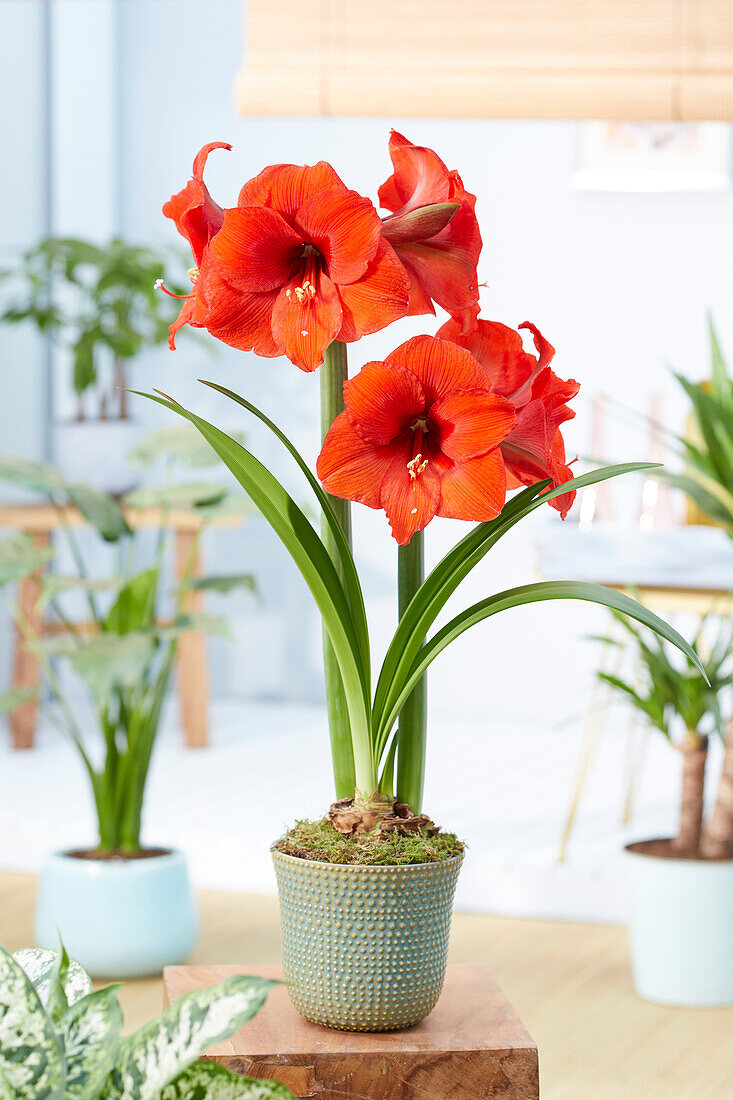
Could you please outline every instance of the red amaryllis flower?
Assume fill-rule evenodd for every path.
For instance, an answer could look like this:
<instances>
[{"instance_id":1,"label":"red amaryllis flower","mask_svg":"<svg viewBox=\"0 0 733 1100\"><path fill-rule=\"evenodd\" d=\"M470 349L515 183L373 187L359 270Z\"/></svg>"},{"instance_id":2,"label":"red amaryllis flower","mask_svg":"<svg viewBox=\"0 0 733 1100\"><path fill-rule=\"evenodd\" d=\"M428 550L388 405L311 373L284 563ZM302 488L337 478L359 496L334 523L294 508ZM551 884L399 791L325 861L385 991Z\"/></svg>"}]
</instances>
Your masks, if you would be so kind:
<instances>
[{"instance_id":1,"label":"red amaryllis flower","mask_svg":"<svg viewBox=\"0 0 733 1100\"><path fill-rule=\"evenodd\" d=\"M395 172L379 189L379 204L395 213L383 221L382 233L391 243L411 277L409 314L435 313L434 302L462 321L463 331L474 328L478 307L477 263L482 243L475 212L475 196L465 190L461 178L456 171L450 171L433 150L413 144L400 134L392 130L388 148Z\"/></svg>"},{"instance_id":2,"label":"red amaryllis flower","mask_svg":"<svg viewBox=\"0 0 733 1100\"><path fill-rule=\"evenodd\" d=\"M469 351L481 365L491 391L509 399L516 409L517 423L500 445L509 476L509 488L532 484L549 477L557 487L573 477L567 463L560 425L576 415L566 404L578 394L580 386L575 380L561 380L548 366L556 352L533 324L525 323L518 328L531 330L538 357L524 351L521 333L497 322L479 320L474 334L463 335L454 319L441 326L438 335L454 342ZM564 518L572 505L576 493L570 492L553 499L550 503Z\"/></svg>"},{"instance_id":3,"label":"red amaryllis flower","mask_svg":"<svg viewBox=\"0 0 733 1100\"><path fill-rule=\"evenodd\" d=\"M513 428L517 417L511 402L489 392L483 372L472 356L455 344L429 336L419 336L405 342L383 362L370 362L344 387L345 411L336 418L326 437L316 468L325 488L331 494L385 510L396 541L406 545L416 531L423 529L435 515L477 521L492 519L500 512L506 496L506 473L499 445Z\"/></svg>"},{"instance_id":4,"label":"red amaryllis flower","mask_svg":"<svg viewBox=\"0 0 733 1100\"><path fill-rule=\"evenodd\" d=\"M284 354L303 370L312 371L322 362L324 350L334 339L351 342L404 316L408 308L409 278L388 242L381 235L381 219L369 200L346 188L330 164L322 162L314 166L276 165L266 169L242 188L236 208L223 210L222 221L202 251L191 313L175 324L190 323L206 327L211 334L234 347L271 357Z\"/></svg>"},{"instance_id":5,"label":"red amaryllis flower","mask_svg":"<svg viewBox=\"0 0 733 1100\"><path fill-rule=\"evenodd\" d=\"M184 188L163 205L162 213L174 221L178 230L189 242L197 266L188 271L193 287L193 293L187 297L177 320L170 328L169 347L175 349L175 334L185 324L201 325L206 312L198 284L200 269L208 243L221 227L224 217L224 211L212 198L203 180L203 174L209 154L215 149L231 149L231 145L223 142L213 142L204 146L194 159L192 177ZM166 290L160 283L160 288Z\"/></svg>"}]
</instances>

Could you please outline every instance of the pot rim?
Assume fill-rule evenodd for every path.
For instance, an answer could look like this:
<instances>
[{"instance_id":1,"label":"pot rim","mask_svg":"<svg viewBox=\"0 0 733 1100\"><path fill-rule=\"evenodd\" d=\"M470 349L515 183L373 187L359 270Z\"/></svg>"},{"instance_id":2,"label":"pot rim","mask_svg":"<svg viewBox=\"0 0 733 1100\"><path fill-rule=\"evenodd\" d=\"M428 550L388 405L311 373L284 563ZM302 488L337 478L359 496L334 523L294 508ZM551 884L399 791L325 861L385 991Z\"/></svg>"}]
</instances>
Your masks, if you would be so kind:
<instances>
[{"instance_id":1,"label":"pot rim","mask_svg":"<svg viewBox=\"0 0 733 1100\"><path fill-rule=\"evenodd\" d=\"M626 856L654 862L658 864L667 865L671 864L697 867L701 866L713 868L718 867L724 867L733 868L733 855L723 858L714 859L694 858L672 854L662 855L637 850L637 846L659 840L668 842L674 839L669 837L653 837L630 842L624 846L623 850Z\"/></svg>"},{"instance_id":2,"label":"pot rim","mask_svg":"<svg viewBox=\"0 0 733 1100\"><path fill-rule=\"evenodd\" d=\"M186 857L182 850L175 848L167 848L154 855L139 858L112 860L93 858L70 854L80 849L57 850L48 854L46 863L56 863L86 871L94 870L98 873L117 873L123 870L131 872L143 873L145 869L159 868L161 864L180 863L186 863Z\"/></svg>"},{"instance_id":3,"label":"pot rim","mask_svg":"<svg viewBox=\"0 0 733 1100\"><path fill-rule=\"evenodd\" d=\"M389 872L459 864L463 862L465 851L444 860L438 860L421 863L399 864L373 864L333 863L297 857L281 851L273 844L269 849L273 857L278 857L300 865L312 865L316 867L348 871L348 870Z\"/></svg>"}]
</instances>

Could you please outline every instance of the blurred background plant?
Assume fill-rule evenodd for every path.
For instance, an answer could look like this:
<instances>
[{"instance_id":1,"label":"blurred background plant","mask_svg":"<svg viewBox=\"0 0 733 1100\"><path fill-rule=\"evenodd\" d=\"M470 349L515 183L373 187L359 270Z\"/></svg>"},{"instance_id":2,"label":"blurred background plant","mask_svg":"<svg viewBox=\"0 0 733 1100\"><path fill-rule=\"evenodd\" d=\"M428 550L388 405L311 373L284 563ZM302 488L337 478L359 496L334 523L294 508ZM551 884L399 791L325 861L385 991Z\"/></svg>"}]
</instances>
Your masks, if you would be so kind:
<instances>
[{"instance_id":1,"label":"blurred background plant","mask_svg":"<svg viewBox=\"0 0 733 1100\"><path fill-rule=\"evenodd\" d=\"M603 637L599 640L626 653L634 670L628 679L602 670L596 675L636 709L682 753L683 769L679 833L673 844L679 853L689 856L705 855L723 857L733 841L733 738L729 735L718 796L708 827L703 831L705 776L709 737L714 734L726 741L725 695L733 684L733 664L731 660L731 626L727 620L718 619L719 625L711 644L707 642L710 615L703 619L691 644L704 670L704 675L688 656L678 654L650 632L639 628L617 613L612 612L621 635Z\"/></svg>"},{"instance_id":2,"label":"blurred background plant","mask_svg":"<svg viewBox=\"0 0 733 1100\"><path fill-rule=\"evenodd\" d=\"M7 323L28 323L70 353L73 389L77 399L77 420L87 419L83 397L90 389L96 392L94 419L128 418L128 363L143 350L167 343L169 326L177 312L176 304L156 290L155 282L174 269L173 292L186 293L175 282L176 259L181 267L180 257L173 250L161 254L114 237L103 246L77 237L48 237L23 253L16 264L1 272L3 305L0 321Z\"/></svg>"},{"instance_id":3,"label":"blurred background plant","mask_svg":"<svg viewBox=\"0 0 733 1100\"><path fill-rule=\"evenodd\" d=\"M41 572L39 608L49 617L41 638L11 599L10 609L27 645L38 658L48 695L55 705L46 708L49 718L67 734L78 751L91 783L98 827L98 852L131 854L140 851L141 815L149 767L179 640L187 630L227 633L223 619L189 611L188 594L203 590L226 592L240 586L256 590L252 574L193 575L199 541L212 518L247 512L247 499L210 480L164 485L129 493L119 501L83 483L69 484L51 464L0 456L0 480L33 491L54 507L74 570L67 574ZM170 464L178 460L194 466L209 460L207 450L192 431L180 427L155 432L140 443L130 458L139 465ZM28 535L18 532L0 541L0 587L37 573L54 556L51 547L38 547ZM165 565L170 535L168 523L172 511L189 513L195 520L197 534L179 582L166 592ZM69 513L75 507L92 533L117 548L115 571L102 576L92 574ZM91 747L59 664L67 664L84 683L92 704L101 747ZM151 560L147 560L136 520L140 510L153 508L157 537ZM0 698L0 710L6 714L35 695L34 689L15 688ZM65 599L76 596L86 603L86 623L72 620ZM94 561L101 560L95 546Z\"/></svg>"}]
</instances>

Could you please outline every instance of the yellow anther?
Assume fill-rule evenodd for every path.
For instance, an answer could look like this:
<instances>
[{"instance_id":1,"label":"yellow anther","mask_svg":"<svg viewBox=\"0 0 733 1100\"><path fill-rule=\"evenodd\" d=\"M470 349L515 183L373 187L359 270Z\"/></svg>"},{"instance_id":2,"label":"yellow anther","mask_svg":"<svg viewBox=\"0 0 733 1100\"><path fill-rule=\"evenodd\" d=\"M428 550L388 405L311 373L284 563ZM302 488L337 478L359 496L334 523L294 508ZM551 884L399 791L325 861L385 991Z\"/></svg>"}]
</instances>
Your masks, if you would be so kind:
<instances>
[{"instance_id":1,"label":"yellow anther","mask_svg":"<svg viewBox=\"0 0 733 1100\"><path fill-rule=\"evenodd\" d=\"M199 273L198 268L192 267L187 270L187 274L192 284L195 285L198 278Z\"/></svg>"},{"instance_id":2,"label":"yellow anther","mask_svg":"<svg viewBox=\"0 0 733 1100\"><path fill-rule=\"evenodd\" d=\"M407 463L407 467L410 478L414 481L425 469L429 463L427 458L423 460L422 454L418 453Z\"/></svg>"}]
</instances>

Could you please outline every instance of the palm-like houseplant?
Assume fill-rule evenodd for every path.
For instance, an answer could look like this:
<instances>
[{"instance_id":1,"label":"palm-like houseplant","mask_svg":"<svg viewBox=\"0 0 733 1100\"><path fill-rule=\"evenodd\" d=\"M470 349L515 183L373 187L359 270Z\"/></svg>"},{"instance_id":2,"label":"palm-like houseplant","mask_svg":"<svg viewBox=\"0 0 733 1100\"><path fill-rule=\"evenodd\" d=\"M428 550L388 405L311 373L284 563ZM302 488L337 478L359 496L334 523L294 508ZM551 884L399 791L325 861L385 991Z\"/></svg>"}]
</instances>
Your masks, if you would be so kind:
<instances>
[{"instance_id":1,"label":"palm-like houseplant","mask_svg":"<svg viewBox=\"0 0 733 1100\"><path fill-rule=\"evenodd\" d=\"M600 677L637 710L679 750L683 760L678 836L637 842L626 848L630 885L630 930L635 987L643 998L668 1004L715 1005L733 1003L733 960L729 948L733 908L733 825L727 775L724 770L712 812L704 823L704 799L709 736L725 737L733 674L730 626L723 623L709 646L705 619L691 645L697 660L672 654L662 642L623 619L618 619L624 638L607 638L603 641L627 649L635 671L629 679L603 672ZM731 732L727 732L726 758L730 751Z\"/></svg>"},{"instance_id":2,"label":"palm-like houseplant","mask_svg":"<svg viewBox=\"0 0 733 1100\"><path fill-rule=\"evenodd\" d=\"M493 546L521 520L548 502L565 516L577 488L644 467L645 463L611 467L572 478L560 429L579 384L560 379L549 366L555 351L532 324L536 355L524 350L521 331L478 318L477 264L481 243L473 197L434 152L393 133L389 148L395 170L378 194L389 214L382 220L369 200L346 187L329 164L270 166L242 187L236 208L219 208L202 181L206 158L223 143L212 143L198 153L190 182L163 207L192 247L196 267L172 336L185 324L203 327L227 344L268 357L283 355L308 373L320 367L323 448L314 474L276 423L243 396L208 382L270 428L300 470L320 505L323 520L321 536L270 470L231 437L164 394L152 398L193 423L250 496L292 555L322 613L325 635L325 679L337 801L330 814L332 829L348 838L334 859L349 864L348 841L371 842L379 864L386 835L432 831L421 805L426 751L425 672L441 651L469 627L513 606L565 598L598 602L643 622L697 659L681 635L630 598L597 585L569 582L531 584L490 595L430 633L450 597ZM414 947L409 975L399 974L400 952L387 951L387 974L362 973L351 1006L338 974L351 947L336 937L303 958L291 918L298 908L297 890L328 896L334 877L317 880L318 866L288 854L287 842L275 855L281 893L287 974L295 1007L319 1021L366 1030L411 1023L429 1010L438 995L445 961L445 924L461 851L442 851L446 886L439 900L419 875L387 875L406 868L381 867L372 877L376 921L391 920L388 884L415 880L400 902L425 935ZM351 542L349 500L386 511L398 548L399 622L373 686L368 624ZM348 380L346 345L407 315L434 313L436 303L452 315L436 336L415 337ZM425 578L423 571L423 531L436 514L477 523ZM315 970L326 974L327 1005L308 977ZM321 916L328 924L342 902L327 896ZM416 994L411 1005L398 1005L405 979ZM523 487L506 502L506 488ZM342 898L350 879L339 878ZM421 851L402 862L423 860Z\"/></svg>"},{"instance_id":3,"label":"palm-like houseplant","mask_svg":"<svg viewBox=\"0 0 733 1100\"><path fill-rule=\"evenodd\" d=\"M189 602L192 590L253 584L251 575L194 577L192 558L172 593L166 593L166 517L171 508L189 511L201 537L210 519L226 509L240 508L241 497L212 482L194 482L137 491L118 501L83 484L67 484L59 472L47 464L6 457L0 458L0 479L34 490L57 510L60 529L75 567L71 574L42 573L40 605L48 621L40 638L12 599L9 607L26 642L40 662L44 689L53 705L43 708L74 745L90 783L98 832L96 845L51 857L42 883L37 914L37 933L42 942L54 939L57 924L74 952L96 973L132 974L142 966L144 972L185 955L192 945L196 924L184 859L180 853L146 848L141 841L142 816L149 770L180 637L190 629L225 632L221 619L190 613ZM162 921L139 958L125 959L125 944L118 939L107 953L104 935L83 937L75 919L75 896L68 886L68 877L101 883L105 875L120 887L123 863L129 875L153 875L157 863L178 880L175 912ZM15 534L0 542L0 584L7 585L38 570L52 556L51 548L37 548L28 535ZM117 549L119 573L93 577L69 516L69 506L77 506L90 530ZM145 561L133 517L137 508L155 504L160 510L160 530L152 562ZM154 458L164 451L192 457L197 449L190 432L157 437L138 446L138 459ZM89 734L89 718L79 708L60 665L68 665L85 686L91 706L93 736ZM6 712L27 701L33 690L20 688L0 697L0 707ZM79 623L67 613L69 596L85 603L87 622ZM104 902L119 909L123 900L105 892L93 915L95 921L104 921ZM129 934L134 941L143 917L130 913Z\"/></svg>"},{"instance_id":4,"label":"palm-like houseplant","mask_svg":"<svg viewBox=\"0 0 733 1100\"><path fill-rule=\"evenodd\" d=\"M217 985L185 995L133 1034L122 1037L123 1018L115 984L94 991L88 975L76 960L70 960L63 947L58 950L21 949L12 955L0 947L0 1087L2 1095L22 1100L201 1100L294 1100L290 1091L277 1081L241 1077L214 1063L198 1060L208 1048L228 1037L257 1014L274 982L258 977L235 975Z\"/></svg>"}]
</instances>

